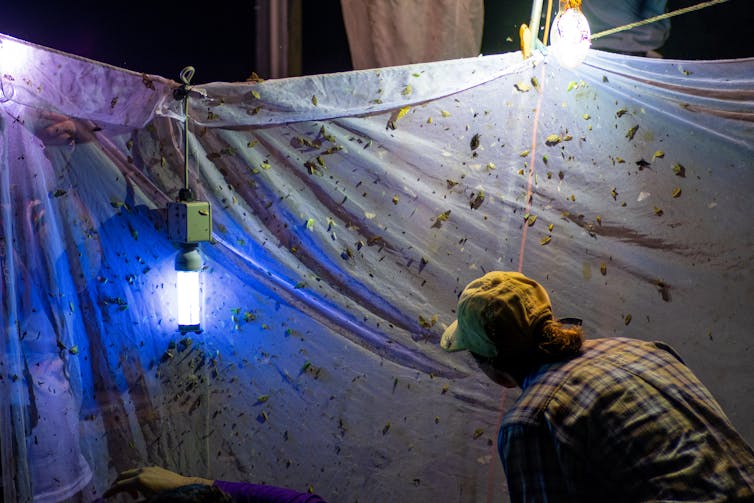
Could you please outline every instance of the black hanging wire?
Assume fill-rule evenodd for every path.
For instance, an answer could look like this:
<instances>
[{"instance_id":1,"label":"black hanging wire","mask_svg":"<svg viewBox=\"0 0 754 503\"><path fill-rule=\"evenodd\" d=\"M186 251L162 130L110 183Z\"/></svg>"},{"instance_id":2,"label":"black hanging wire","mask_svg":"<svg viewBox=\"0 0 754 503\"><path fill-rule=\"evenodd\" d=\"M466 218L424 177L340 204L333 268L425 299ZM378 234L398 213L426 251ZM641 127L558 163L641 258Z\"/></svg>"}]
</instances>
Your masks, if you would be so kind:
<instances>
[{"instance_id":1,"label":"black hanging wire","mask_svg":"<svg viewBox=\"0 0 754 503\"><path fill-rule=\"evenodd\" d=\"M183 102L184 126L184 186L179 193L179 201L193 201L193 194L190 189L189 184L189 167L188 163L189 155L189 132L188 97L190 88L189 84L194 75L195 71L194 67L188 66L183 69L180 73L180 78L182 85L173 91L173 98Z\"/></svg>"}]
</instances>

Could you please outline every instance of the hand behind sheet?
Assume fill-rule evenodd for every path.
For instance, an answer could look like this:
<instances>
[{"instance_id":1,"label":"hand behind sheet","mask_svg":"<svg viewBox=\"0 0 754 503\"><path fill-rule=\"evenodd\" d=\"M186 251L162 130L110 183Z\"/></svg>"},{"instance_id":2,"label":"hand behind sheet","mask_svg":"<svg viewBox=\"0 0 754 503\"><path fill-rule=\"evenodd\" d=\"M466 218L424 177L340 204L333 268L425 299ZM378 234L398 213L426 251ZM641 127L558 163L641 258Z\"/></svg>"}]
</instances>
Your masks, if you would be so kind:
<instances>
[{"instance_id":1,"label":"hand behind sheet","mask_svg":"<svg viewBox=\"0 0 754 503\"><path fill-rule=\"evenodd\" d=\"M70 145L74 143L90 142L93 138L91 129L81 122L77 120L61 114L53 112L42 112L40 116L40 123L36 129L35 134L47 145Z\"/></svg>"},{"instance_id":2,"label":"hand behind sheet","mask_svg":"<svg viewBox=\"0 0 754 503\"><path fill-rule=\"evenodd\" d=\"M103 495L104 498L108 498L116 494L123 492L128 492L132 497L136 498L140 492L143 496L148 497L158 492L191 484L199 484L212 485L214 481L197 477L187 477L157 466L152 466L127 470L120 473L112 485Z\"/></svg>"}]
</instances>

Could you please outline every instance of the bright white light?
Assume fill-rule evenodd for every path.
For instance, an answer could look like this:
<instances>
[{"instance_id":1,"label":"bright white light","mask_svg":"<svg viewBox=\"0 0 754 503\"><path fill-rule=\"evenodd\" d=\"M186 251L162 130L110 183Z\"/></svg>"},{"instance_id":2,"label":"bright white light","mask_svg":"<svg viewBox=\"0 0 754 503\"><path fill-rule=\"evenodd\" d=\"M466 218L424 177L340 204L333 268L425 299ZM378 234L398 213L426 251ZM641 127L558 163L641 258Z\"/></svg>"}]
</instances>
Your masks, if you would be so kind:
<instances>
[{"instance_id":1,"label":"bright white light","mask_svg":"<svg viewBox=\"0 0 754 503\"><path fill-rule=\"evenodd\" d=\"M178 321L179 327L198 327L200 324L200 284L199 271L177 271L178 311Z\"/></svg>"},{"instance_id":2,"label":"bright white light","mask_svg":"<svg viewBox=\"0 0 754 503\"><path fill-rule=\"evenodd\" d=\"M14 98L15 90L15 81L28 83L30 70L38 67L38 62L34 56L34 49L28 44L0 34L0 69L2 69L0 76L0 102L3 103Z\"/></svg>"},{"instance_id":3,"label":"bright white light","mask_svg":"<svg viewBox=\"0 0 754 503\"><path fill-rule=\"evenodd\" d=\"M567 68L574 68L583 62L590 47L591 32L587 19L579 9L573 8L558 12L552 26L550 37L551 42L550 51L555 57L559 64Z\"/></svg>"},{"instance_id":4,"label":"bright white light","mask_svg":"<svg viewBox=\"0 0 754 503\"><path fill-rule=\"evenodd\" d=\"M8 75L17 75L20 71L31 64L37 63L34 60L34 50L29 44L22 41L3 36L0 39L0 66L3 70L3 74Z\"/></svg>"}]
</instances>

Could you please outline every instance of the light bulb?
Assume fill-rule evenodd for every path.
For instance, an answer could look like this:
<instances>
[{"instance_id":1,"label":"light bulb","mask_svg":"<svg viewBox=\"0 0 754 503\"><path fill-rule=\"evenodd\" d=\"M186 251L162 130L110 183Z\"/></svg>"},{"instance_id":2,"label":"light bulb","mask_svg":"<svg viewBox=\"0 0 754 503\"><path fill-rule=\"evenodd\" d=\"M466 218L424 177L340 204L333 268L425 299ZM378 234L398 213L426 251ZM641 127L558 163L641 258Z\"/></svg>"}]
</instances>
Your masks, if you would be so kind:
<instances>
[{"instance_id":1,"label":"light bulb","mask_svg":"<svg viewBox=\"0 0 754 503\"><path fill-rule=\"evenodd\" d=\"M559 64L567 68L574 68L583 62L590 47L591 31L587 20L579 8L570 8L558 13L553 23L550 36L551 44L550 51L555 57Z\"/></svg>"},{"instance_id":2,"label":"light bulb","mask_svg":"<svg viewBox=\"0 0 754 503\"><path fill-rule=\"evenodd\" d=\"M200 332L200 310L201 306L200 297L200 272L202 265L202 260L197 248L198 244L183 244L181 250L176 257L175 266L177 273L177 295L179 332Z\"/></svg>"}]
</instances>

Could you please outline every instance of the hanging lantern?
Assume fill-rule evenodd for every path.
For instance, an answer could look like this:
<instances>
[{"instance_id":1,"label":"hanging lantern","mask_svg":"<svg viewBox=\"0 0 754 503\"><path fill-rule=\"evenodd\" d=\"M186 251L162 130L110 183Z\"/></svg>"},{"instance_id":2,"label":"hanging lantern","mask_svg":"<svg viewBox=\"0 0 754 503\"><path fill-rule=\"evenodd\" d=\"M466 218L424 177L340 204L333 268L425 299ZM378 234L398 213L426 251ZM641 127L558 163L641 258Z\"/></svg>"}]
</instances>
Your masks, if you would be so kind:
<instances>
[{"instance_id":1,"label":"hanging lantern","mask_svg":"<svg viewBox=\"0 0 754 503\"><path fill-rule=\"evenodd\" d=\"M182 86L174 90L174 99L183 101L184 109L184 168L185 186L180 190L178 200L168 203L167 210L168 235L170 240L179 243L180 250L175 259L175 269L177 273L177 301L178 309L177 318L179 331L183 333L190 332L201 332L201 284L200 275L203 265L202 257L199 252L199 243L211 240L212 230L211 205L205 201L194 201L188 182L188 159L189 155L188 140L188 84L194 72L193 67L187 67L181 73Z\"/></svg>"},{"instance_id":2,"label":"hanging lantern","mask_svg":"<svg viewBox=\"0 0 754 503\"><path fill-rule=\"evenodd\" d=\"M171 240L179 243L180 249L175 259L175 269L177 273L178 329L182 332L201 332L201 289L200 274L203 264L199 249L199 242L211 240L211 208L208 202L182 199L168 204L168 233ZM181 191L183 198L189 197L185 191Z\"/></svg>"}]
</instances>

